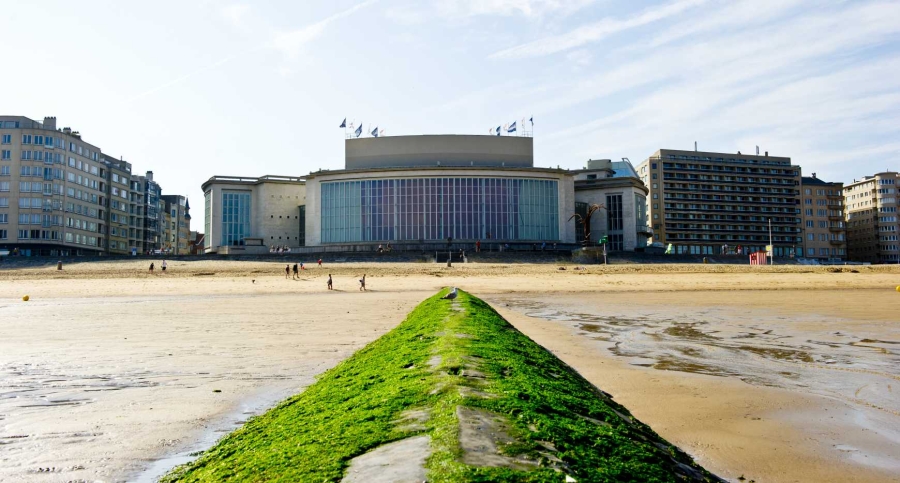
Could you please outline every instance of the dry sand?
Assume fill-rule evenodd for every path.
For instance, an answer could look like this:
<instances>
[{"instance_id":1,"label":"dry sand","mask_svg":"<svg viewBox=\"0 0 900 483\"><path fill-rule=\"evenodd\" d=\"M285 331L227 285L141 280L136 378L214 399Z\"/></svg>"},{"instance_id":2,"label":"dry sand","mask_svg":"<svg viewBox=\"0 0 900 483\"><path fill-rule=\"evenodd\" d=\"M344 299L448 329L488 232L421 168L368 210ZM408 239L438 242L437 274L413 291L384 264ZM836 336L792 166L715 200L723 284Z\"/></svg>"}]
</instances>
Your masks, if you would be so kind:
<instances>
[{"instance_id":1,"label":"dry sand","mask_svg":"<svg viewBox=\"0 0 900 483\"><path fill-rule=\"evenodd\" d=\"M198 261L170 261L167 274L148 274L145 262L122 261L67 265L62 273L52 267L0 269L0 481L131 481L151 478L176 459L156 460L198 450L237 424L313 381L314 376L395 326L420 301L445 285L459 286L487 299L521 330L551 350L664 436L720 475L733 480L742 474L757 481L900 481L900 409L892 396L900 388L899 295L900 269L892 267L815 268L678 265L589 266L584 272L547 265L458 265L450 269L437 264L331 264L306 270L299 281L284 280L282 263ZM356 279L366 272L369 293L359 293ZM326 273L334 274L336 292L325 292Z\"/></svg>"}]
</instances>

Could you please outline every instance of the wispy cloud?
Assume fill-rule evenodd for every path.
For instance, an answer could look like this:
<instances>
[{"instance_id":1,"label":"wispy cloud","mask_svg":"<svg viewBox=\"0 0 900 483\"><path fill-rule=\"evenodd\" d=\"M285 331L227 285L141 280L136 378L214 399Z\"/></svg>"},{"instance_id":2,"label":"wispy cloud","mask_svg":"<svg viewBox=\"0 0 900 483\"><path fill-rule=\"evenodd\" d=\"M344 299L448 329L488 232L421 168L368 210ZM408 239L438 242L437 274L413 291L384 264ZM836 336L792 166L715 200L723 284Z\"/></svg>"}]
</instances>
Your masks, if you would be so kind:
<instances>
[{"instance_id":1,"label":"wispy cloud","mask_svg":"<svg viewBox=\"0 0 900 483\"><path fill-rule=\"evenodd\" d=\"M458 17L469 17L487 15L499 15L503 16L520 15L528 17L541 17L548 14L561 14L566 15L581 9L596 2L593 0L443 0L436 3L436 8L440 15Z\"/></svg>"},{"instance_id":2,"label":"wispy cloud","mask_svg":"<svg viewBox=\"0 0 900 483\"><path fill-rule=\"evenodd\" d=\"M605 18L592 24L584 26L563 34L533 41L496 52L489 58L502 59L514 59L549 55L568 50L601 40L617 33L643 26L677 15L689 9L706 3L710 0L677 0L662 6L648 9L634 16L623 19L611 18Z\"/></svg>"},{"instance_id":3,"label":"wispy cloud","mask_svg":"<svg viewBox=\"0 0 900 483\"><path fill-rule=\"evenodd\" d=\"M241 29L245 28L245 18L250 9L250 5L244 4L232 4L224 7L220 10L220 14L234 27Z\"/></svg>"},{"instance_id":4,"label":"wispy cloud","mask_svg":"<svg viewBox=\"0 0 900 483\"><path fill-rule=\"evenodd\" d=\"M191 72L140 93L124 101L121 106L127 106L137 101L150 95L181 83L199 74L212 70L233 60L246 52L230 55L210 64L204 66Z\"/></svg>"},{"instance_id":5,"label":"wispy cloud","mask_svg":"<svg viewBox=\"0 0 900 483\"><path fill-rule=\"evenodd\" d=\"M273 38L272 47L284 54L287 59L293 59L297 57L302 48L310 42L323 34L329 25L338 20L351 15L362 9L367 7L377 2L379 0L367 0L350 8L337 13L320 21L300 28L292 31L279 33Z\"/></svg>"}]
</instances>

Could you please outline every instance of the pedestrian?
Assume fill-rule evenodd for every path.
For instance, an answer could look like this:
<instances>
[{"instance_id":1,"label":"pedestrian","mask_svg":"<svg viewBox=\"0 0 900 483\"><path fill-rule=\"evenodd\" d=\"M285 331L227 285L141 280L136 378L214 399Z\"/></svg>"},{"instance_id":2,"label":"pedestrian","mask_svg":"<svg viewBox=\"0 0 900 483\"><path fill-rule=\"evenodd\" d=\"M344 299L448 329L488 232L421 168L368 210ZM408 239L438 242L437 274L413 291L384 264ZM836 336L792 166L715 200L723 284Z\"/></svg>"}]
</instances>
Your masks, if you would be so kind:
<instances>
[{"instance_id":1,"label":"pedestrian","mask_svg":"<svg viewBox=\"0 0 900 483\"><path fill-rule=\"evenodd\" d=\"M545 251L546 246L546 242L542 242L541 249L541 251Z\"/></svg>"},{"instance_id":2,"label":"pedestrian","mask_svg":"<svg viewBox=\"0 0 900 483\"><path fill-rule=\"evenodd\" d=\"M149 267L149 271L152 273L154 270L154 264L152 261Z\"/></svg>"},{"instance_id":3,"label":"pedestrian","mask_svg":"<svg viewBox=\"0 0 900 483\"><path fill-rule=\"evenodd\" d=\"M165 260L164 259L161 265L162 271L165 272L167 268L167 261Z\"/></svg>"},{"instance_id":4,"label":"pedestrian","mask_svg":"<svg viewBox=\"0 0 900 483\"><path fill-rule=\"evenodd\" d=\"M295 263L292 268L292 273L293 271L292 277L293 278L291 279L298 278L298 265Z\"/></svg>"},{"instance_id":5,"label":"pedestrian","mask_svg":"<svg viewBox=\"0 0 900 483\"><path fill-rule=\"evenodd\" d=\"M333 290L333 285L332 278L331 274L328 275L327 284L327 289L329 290Z\"/></svg>"},{"instance_id":6,"label":"pedestrian","mask_svg":"<svg viewBox=\"0 0 900 483\"><path fill-rule=\"evenodd\" d=\"M360 286L359 290L362 291L366 291L365 280L366 276L365 273L359 281L360 282Z\"/></svg>"},{"instance_id":7,"label":"pedestrian","mask_svg":"<svg viewBox=\"0 0 900 483\"><path fill-rule=\"evenodd\" d=\"M303 262L301 262L300 265L300 270L305 270L305 266Z\"/></svg>"},{"instance_id":8,"label":"pedestrian","mask_svg":"<svg viewBox=\"0 0 900 483\"><path fill-rule=\"evenodd\" d=\"M321 267L322 265L322 260L321 258L317 260L318 266Z\"/></svg>"},{"instance_id":9,"label":"pedestrian","mask_svg":"<svg viewBox=\"0 0 900 483\"><path fill-rule=\"evenodd\" d=\"M286 279L289 278L290 274L290 265L286 265L285 270L285 275Z\"/></svg>"},{"instance_id":10,"label":"pedestrian","mask_svg":"<svg viewBox=\"0 0 900 483\"><path fill-rule=\"evenodd\" d=\"M477 240L475 245L476 251L476 253L479 253L480 251L481 244L480 240Z\"/></svg>"}]
</instances>

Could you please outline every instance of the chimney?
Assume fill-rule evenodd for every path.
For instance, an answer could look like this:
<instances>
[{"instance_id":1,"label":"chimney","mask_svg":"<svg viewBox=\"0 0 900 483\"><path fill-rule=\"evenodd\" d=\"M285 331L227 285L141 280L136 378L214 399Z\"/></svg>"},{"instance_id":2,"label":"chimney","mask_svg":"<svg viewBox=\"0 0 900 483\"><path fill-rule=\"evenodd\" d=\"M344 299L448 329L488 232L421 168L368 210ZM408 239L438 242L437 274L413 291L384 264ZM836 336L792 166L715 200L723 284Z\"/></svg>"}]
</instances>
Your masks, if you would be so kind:
<instances>
[{"instance_id":1,"label":"chimney","mask_svg":"<svg viewBox=\"0 0 900 483\"><path fill-rule=\"evenodd\" d=\"M812 171L811 176L814 179L816 179L816 174L817 173L813 172Z\"/></svg>"},{"instance_id":2,"label":"chimney","mask_svg":"<svg viewBox=\"0 0 900 483\"><path fill-rule=\"evenodd\" d=\"M44 129L52 130L56 131L56 117L44 117L43 125Z\"/></svg>"},{"instance_id":3,"label":"chimney","mask_svg":"<svg viewBox=\"0 0 900 483\"><path fill-rule=\"evenodd\" d=\"M694 151L697 152L698 150L697 140L696 142L695 140L694 145Z\"/></svg>"},{"instance_id":4,"label":"chimney","mask_svg":"<svg viewBox=\"0 0 900 483\"><path fill-rule=\"evenodd\" d=\"M70 127L64 127L63 129L63 133L67 134L71 134L71 132L72 132Z\"/></svg>"},{"instance_id":5,"label":"chimney","mask_svg":"<svg viewBox=\"0 0 900 483\"><path fill-rule=\"evenodd\" d=\"M765 151L765 156L768 157L768 151Z\"/></svg>"},{"instance_id":6,"label":"chimney","mask_svg":"<svg viewBox=\"0 0 900 483\"><path fill-rule=\"evenodd\" d=\"M153 171L147 171L146 173L146 177L148 181L153 181Z\"/></svg>"}]
</instances>

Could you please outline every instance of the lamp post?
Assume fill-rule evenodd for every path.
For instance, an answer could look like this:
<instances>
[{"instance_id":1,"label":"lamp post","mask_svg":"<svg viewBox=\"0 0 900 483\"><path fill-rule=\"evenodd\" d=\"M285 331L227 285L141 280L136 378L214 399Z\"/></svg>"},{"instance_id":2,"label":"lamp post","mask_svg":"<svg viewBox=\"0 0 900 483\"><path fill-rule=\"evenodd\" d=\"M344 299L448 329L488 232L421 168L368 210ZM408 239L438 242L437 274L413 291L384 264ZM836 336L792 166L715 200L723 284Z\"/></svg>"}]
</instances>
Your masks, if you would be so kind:
<instances>
[{"instance_id":1,"label":"lamp post","mask_svg":"<svg viewBox=\"0 0 900 483\"><path fill-rule=\"evenodd\" d=\"M771 249L770 258L770 265L774 265L774 246L772 236L772 221L771 217L768 218L769 232L769 245Z\"/></svg>"}]
</instances>

